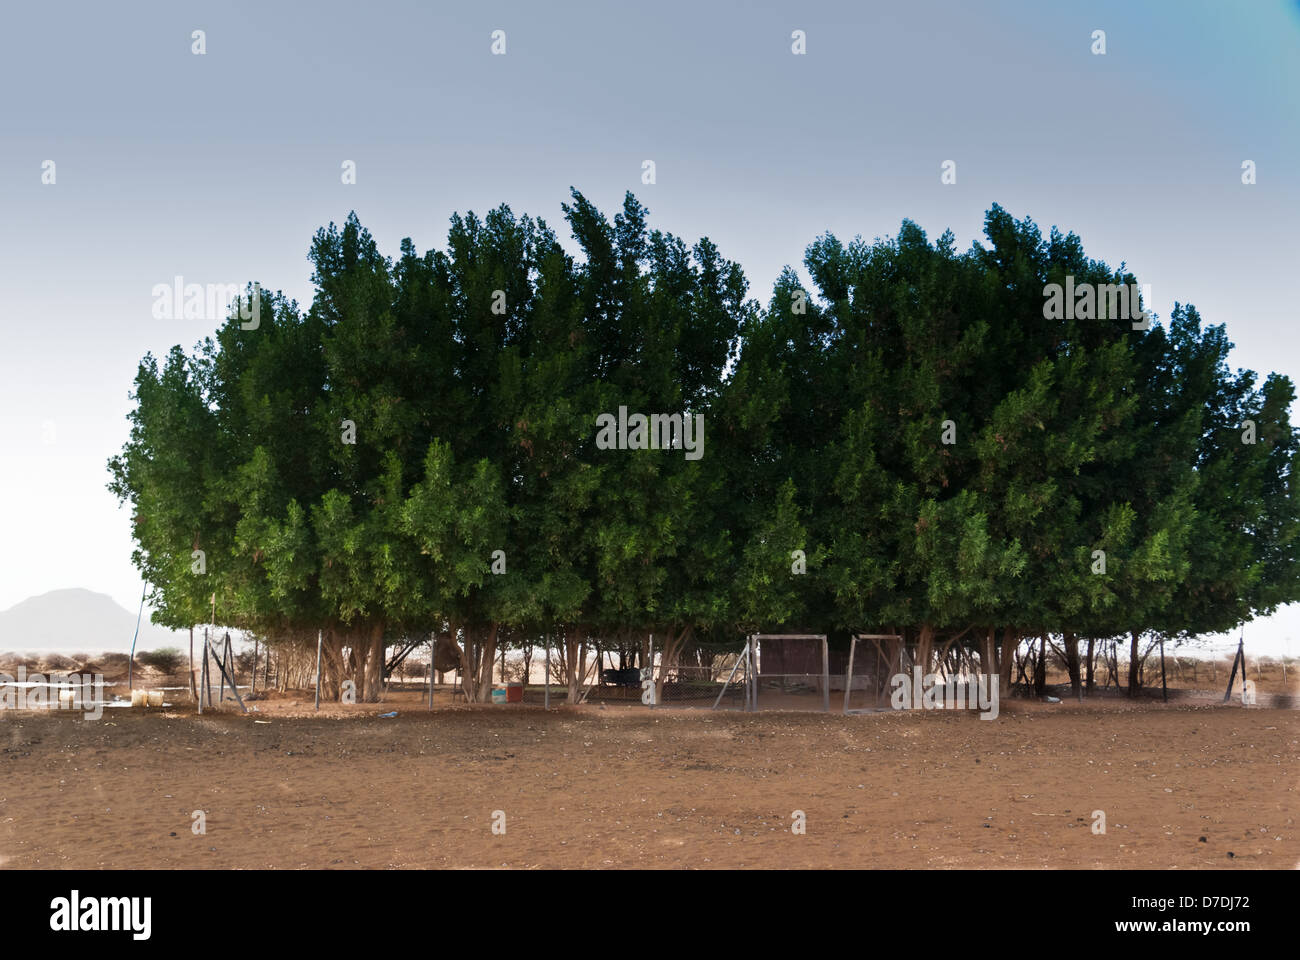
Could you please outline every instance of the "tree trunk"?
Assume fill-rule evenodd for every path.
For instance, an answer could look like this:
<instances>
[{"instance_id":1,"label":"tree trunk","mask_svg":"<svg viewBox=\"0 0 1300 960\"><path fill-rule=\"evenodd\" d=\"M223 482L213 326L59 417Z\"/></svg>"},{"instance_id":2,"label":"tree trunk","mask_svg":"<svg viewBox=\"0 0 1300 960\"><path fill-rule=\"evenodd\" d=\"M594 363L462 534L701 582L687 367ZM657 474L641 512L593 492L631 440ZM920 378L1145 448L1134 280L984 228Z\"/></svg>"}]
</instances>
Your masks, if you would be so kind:
<instances>
[{"instance_id":1,"label":"tree trunk","mask_svg":"<svg viewBox=\"0 0 1300 960\"><path fill-rule=\"evenodd\" d=\"M916 650L916 664L922 667L923 674L929 673L935 633L934 625L929 622L923 622L920 626L920 630Z\"/></svg>"},{"instance_id":2,"label":"tree trunk","mask_svg":"<svg viewBox=\"0 0 1300 960\"><path fill-rule=\"evenodd\" d=\"M1036 695L1041 696L1045 693L1046 671L1046 631L1040 633L1038 650L1034 673L1034 687Z\"/></svg>"},{"instance_id":3,"label":"tree trunk","mask_svg":"<svg viewBox=\"0 0 1300 960\"><path fill-rule=\"evenodd\" d=\"M464 635L463 644L460 650L460 673L462 689L465 695L467 704L476 702L476 676L474 670L474 645L473 630L468 626L458 629ZM451 634L453 641L458 631L457 624L451 624Z\"/></svg>"},{"instance_id":4,"label":"tree trunk","mask_svg":"<svg viewBox=\"0 0 1300 960\"><path fill-rule=\"evenodd\" d=\"M385 625L381 620L370 624L368 635L364 641L368 649L364 652L363 671L364 681L363 700L370 703L379 702L384 688L385 650L384 638Z\"/></svg>"},{"instance_id":5,"label":"tree trunk","mask_svg":"<svg viewBox=\"0 0 1300 960\"><path fill-rule=\"evenodd\" d=\"M567 677L567 702L571 705L577 704L586 670L586 629L576 627L565 632L565 642Z\"/></svg>"},{"instance_id":6,"label":"tree trunk","mask_svg":"<svg viewBox=\"0 0 1300 960\"><path fill-rule=\"evenodd\" d=\"M999 663L1000 697L1010 697L1012 685L1012 672L1014 667L1015 651L1019 643L1019 639L1015 630L1010 627L1004 627Z\"/></svg>"},{"instance_id":7,"label":"tree trunk","mask_svg":"<svg viewBox=\"0 0 1300 960\"><path fill-rule=\"evenodd\" d=\"M479 680L477 687L478 702L490 702L493 683L492 678L493 671L496 664L496 648L499 631L499 623L494 622L488 631L477 653Z\"/></svg>"},{"instance_id":8,"label":"tree trunk","mask_svg":"<svg viewBox=\"0 0 1300 960\"><path fill-rule=\"evenodd\" d=\"M669 671L676 666L682 649L693 632L693 626L688 625L682 628L675 636L670 626L665 634L665 640L660 657L660 670L655 682L655 704L662 703L664 682Z\"/></svg>"},{"instance_id":9,"label":"tree trunk","mask_svg":"<svg viewBox=\"0 0 1300 960\"><path fill-rule=\"evenodd\" d=\"M323 700L337 702L340 695L342 681L348 677L348 661L342 655L343 639L342 635L333 629L323 629L322 647L323 655L321 686L321 696Z\"/></svg>"},{"instance_id":10,"label":"tree trunk","mask_svg":"<svg viewBox=\"0 0 1300 960\"><path fill-rule=\"evenodd\" d=\"M1128 697L1136 697L1141 685L1141 662L1139 652L1139 632L1133 630L1130 635L1131 639L1128 690Z\"/></svg>"},{"instance_id":11,"label":"tree trunk","mask_svg":"<svg viewBox=\"0 0 1300 960\"><path fill-rule=\"evenodd\" d=\"M1087 643L1086 686L1086 690L1090 693L1095 689L1095 638L1089 637Z\"/></svg>"},{"instance_id":12,"label":"tree trunk","mask_svg":"<svg viewBox=\"0 0 1300 960\"><path fill-rule=\"evenodd\" d=\"M1082 701L1083 697L1082 690L1081 665L1080 661L1078 637L1075 633L1067 631L1062 638L1065 646L1068 673L1070 678L1072 693L1077 700Z\"/></svg>"}]
</instances>

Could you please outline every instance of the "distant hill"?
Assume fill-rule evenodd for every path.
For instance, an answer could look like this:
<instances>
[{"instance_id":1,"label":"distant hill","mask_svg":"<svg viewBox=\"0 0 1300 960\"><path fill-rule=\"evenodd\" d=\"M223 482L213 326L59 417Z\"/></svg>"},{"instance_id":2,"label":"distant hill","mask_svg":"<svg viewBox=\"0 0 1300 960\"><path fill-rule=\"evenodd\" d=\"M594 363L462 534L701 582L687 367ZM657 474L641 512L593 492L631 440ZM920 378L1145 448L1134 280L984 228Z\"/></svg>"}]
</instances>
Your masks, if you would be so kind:
<instances>
[{"instance_id":1,"label":"distant hill","mask_svg":"<svg viewBox=\"0 0 1300 960\"><path fill-rule=\"evenodd\" d=\"M79 588L53 591L27 599L0 613L0 652L73 654L78 653L129 652L136 623L136 612L126 610L107 595ZM171 646L186 649L189 634L164 629L149 622L149 612L147 608L141 623L137 651L150 650Z\"/></svg>"}]
</instances>

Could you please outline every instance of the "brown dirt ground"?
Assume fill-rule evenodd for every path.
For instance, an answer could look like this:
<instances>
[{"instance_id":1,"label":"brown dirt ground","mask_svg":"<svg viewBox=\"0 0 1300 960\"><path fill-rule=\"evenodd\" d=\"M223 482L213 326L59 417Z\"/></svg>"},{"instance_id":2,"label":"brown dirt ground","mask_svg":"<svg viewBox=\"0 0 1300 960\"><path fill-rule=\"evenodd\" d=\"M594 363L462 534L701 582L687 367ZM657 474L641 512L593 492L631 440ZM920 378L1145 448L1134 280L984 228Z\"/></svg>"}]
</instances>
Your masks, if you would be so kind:
<instances>
[{"instance_id":1,"label":"brown dirt ground","mask_svg":"<svg viewBox=\"0 0 1300 960\"><path fill-rule=\"evenodd\" d=\"M531 706L461 706L428 711L414 693L398 692L379 705L329 706L313 716L309 698L257 702L257 713L115 709L93 723L71 713L7 713L0 722L0 864L5 868L593 867L1121 867L1297 867L1300 856L1300 711L1202 704L1006 702L996 722L958 713L882 713L849 717L808 713L744 713L592 706L546 712ZM206 811L207 835L191 833L191 812ZM806 813L807 834L790 832L794 810ZM1092 811L1106 814L1106 835L1091 833ZM494 810L505 811L506 835L491 832Z\"/></svg>"}]
</instances>

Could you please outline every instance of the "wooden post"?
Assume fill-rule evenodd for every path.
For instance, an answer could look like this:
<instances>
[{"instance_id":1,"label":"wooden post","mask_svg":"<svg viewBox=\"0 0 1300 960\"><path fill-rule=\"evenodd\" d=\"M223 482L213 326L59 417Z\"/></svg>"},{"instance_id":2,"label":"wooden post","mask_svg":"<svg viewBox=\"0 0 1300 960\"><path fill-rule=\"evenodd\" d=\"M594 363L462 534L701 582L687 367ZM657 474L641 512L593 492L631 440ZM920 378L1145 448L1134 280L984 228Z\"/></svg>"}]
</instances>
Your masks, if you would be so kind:
<instances>
[{"instance_id":1,"label":"wooden post","mask_svg":"<svg viewBox=\"0 0 1300 960\"><path fill-rule=\"evenodd\" d=\"M316 665L315 704L315 710L319 710L320 699L321 677L322 651L323 630L318 630L318 639Z\"/></svg>"},{"instance_id":2,"label":"wooden post","mask_svg":"<svg viewBox=\"0 0 1300 960\"><path fill-rule=\"evenodd\" d=\"M1160 640L1161 671L1162 689L1162 693L1164 702L1168 702L1164 641L1163 635Z\"/></svg>"},{"instance_id":3,"label":"wooden post","mask_svg":"<svg viewBox=\"0 0 1300 960\"><path fill-rule=\"evenodd\" d=\"M431 657L429 667L429 708L433 710L434 700L434 690L436 647L437 638L436 632L431 634Z\"/></svg>"},{"instance_id":4,"label":"wooden post","mask_svg":"<svg viewBox=\"0 0 1300 960\"><path fill-rule=\"evenodd\" d=\"M242 712L247 713L247 708L238 692L233 671L233 663L231 655L218 662L218 669L222 672L223 680L228 680L230 684L232 694ZM229 636L227 633L225 640L226 650L225 652L229 654L231 650ZM231 669L227 677L227 664L230 664Z\"/></svg>"},{"instance_id":5,"label":"wooden post","mask_svg":"<svg viewBox=\"0 0 1300 960\"><path fill-rule=\"evenodd\" d=\"M256 689L256 673L258 662L259 640L255 634L255 639L254 654L251 675L251 693L255 695Z\"/></svg>"},{"instance_id":6,"label":"wooden post","mask_svg":"<svg viewBox=\"0 0 1300 960\"><path fill-rule=\"evenodd\" d=\"M189 629L189 679L190 691L193 698L197 701L197 690L193 659L193 624Z\"/></svg>"}]
</instances>

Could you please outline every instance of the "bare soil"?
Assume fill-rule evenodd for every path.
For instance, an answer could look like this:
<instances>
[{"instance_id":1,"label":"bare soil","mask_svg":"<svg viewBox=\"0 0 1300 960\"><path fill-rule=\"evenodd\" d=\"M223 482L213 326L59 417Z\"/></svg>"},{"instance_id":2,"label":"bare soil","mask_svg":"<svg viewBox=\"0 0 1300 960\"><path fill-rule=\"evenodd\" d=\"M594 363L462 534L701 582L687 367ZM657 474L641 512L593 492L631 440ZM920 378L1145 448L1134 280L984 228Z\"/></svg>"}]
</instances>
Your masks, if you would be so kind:
<instances>
[{"instance_id":1,"label":"bare soil","mask_svg":"<svg viewBox=\"0 0 1300 960\"><path fill-rule=\"evenodd\" d=\"M390 693L383 704L328 705L315 715L308 694L256 701L255 712L109 709L98 722L61 712L0 713L0 868L762 867L1294 868L1300 859L1300 711L1190 701L1167 704L1097 699L1084 704L1003 701L1001 717L988 722L971 713L741 713L594 705L545 711L531 705L426 708L414 691ZM791 832L795 810L806 816L806 833ZM206 834L192 832L193 813L206 815ZM1094 810L1105 813L1105 834L1093 833Z\"/></svg>"}]
</instances>

